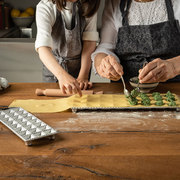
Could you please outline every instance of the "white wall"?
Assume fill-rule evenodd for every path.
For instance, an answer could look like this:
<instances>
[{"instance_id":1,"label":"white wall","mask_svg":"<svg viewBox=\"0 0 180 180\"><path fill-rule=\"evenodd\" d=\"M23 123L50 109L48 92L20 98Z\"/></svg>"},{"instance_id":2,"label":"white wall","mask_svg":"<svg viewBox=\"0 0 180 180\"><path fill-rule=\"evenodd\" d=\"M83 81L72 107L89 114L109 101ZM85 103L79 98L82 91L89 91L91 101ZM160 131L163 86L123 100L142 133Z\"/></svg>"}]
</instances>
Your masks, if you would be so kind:
<instances>
[{"instance_id":1,"label":"white wall","mask_svg":"<svg viewBox=\"0 0 180 180\"><path fill-rule=\"evenodd\" d=\"M41 82L42 80L42 64L37 53L35 52L34 47L34 43L16 42L0 42L0 77L5 77L10 82Z\"/></svg>"}]
</instances>

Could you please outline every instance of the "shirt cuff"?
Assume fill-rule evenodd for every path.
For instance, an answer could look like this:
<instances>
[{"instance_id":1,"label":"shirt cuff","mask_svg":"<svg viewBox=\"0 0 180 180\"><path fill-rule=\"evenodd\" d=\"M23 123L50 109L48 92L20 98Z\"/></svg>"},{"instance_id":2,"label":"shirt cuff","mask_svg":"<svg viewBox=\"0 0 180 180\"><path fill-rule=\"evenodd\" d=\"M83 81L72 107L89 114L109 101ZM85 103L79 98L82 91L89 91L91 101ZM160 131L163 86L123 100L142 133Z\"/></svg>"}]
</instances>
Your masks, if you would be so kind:
<instances>
[{"instance_id":1,"label":"shirt cuff","mask_svg":"<svg viewBox=\"0 0 180 180\"><path fill-rule=\"evenodd\" d=\"M46 39L48 38L41 37L39 41L38 38L35 42L35 49L37 52L38 48L43 47L50 47L52 50L53 46L52 39L50 38Z\"/></svg>"},{"instance_id":2,"label":"shirt cuff","mask_svg":"<svg viewBox=\"0 0 180 180\"><path fill-rule=\"evenodd\" d=\"M120 60L117 55L113 52L104 48L97 48L95 52L94 53L93 52L91 56L92 62L92 64L93 70L96 76L98 74L95 67L94 62L94 60L97 54L102 53L104 53L108 55L113 55L111 56L115 57L116 60L118 60L116 61L120 63Z\"/></svg>"},{"instance_id":3,"label":"shirt cuff","mask_svg":"<svg viewBox=\"0 0 180 180\"><path fill-rule=\"evenodd\" d=\"M99 33L97 31L91 32L85 31L87 32L83 32L83 35L82 40L93 41L98 41L99 39Z\"/></svg>"}]
</instances>

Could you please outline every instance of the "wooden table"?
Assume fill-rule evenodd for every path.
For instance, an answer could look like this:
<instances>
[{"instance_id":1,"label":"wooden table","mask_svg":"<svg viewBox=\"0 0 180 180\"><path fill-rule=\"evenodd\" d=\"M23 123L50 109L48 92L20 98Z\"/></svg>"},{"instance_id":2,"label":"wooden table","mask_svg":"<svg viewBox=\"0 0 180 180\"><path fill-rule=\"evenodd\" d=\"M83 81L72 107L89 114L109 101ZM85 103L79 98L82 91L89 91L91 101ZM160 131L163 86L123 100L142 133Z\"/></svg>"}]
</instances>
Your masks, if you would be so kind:
<instances>
[{"instance_id":1,"label":"wooden table","mask_svg":"<svg viewBox=\"0 0 180 180\"><path fill-rule=\"evenodd\" d=\"M24 180L39 179L69 179L78 179L82 180L91 179L109 179L132 180L147 180L151 179L156 180L160 179L165 180L173 180L180 179L180 113L171 111L158 111L154 112L150 111L128 112L80 112L76 114L69 111L61 113L43 114L34 114L39 118L60 132L54 141L42 142L41 145L31 146L25 146L24 142L15 135L7 128L0 123L0 179ZM10 88L5 91L0 93L0 105L9 105L14 99L53 99L49 97L37 97L35 94L35 88L58 88L57 84L37 83L12 83ZM122 84L99 84L94 84L94 91L104 90L105 93L123 93ZM169 90L176 94L180 95L180 83L161 83L156 90L163 93Z\"/></svg>"}]
</instances>

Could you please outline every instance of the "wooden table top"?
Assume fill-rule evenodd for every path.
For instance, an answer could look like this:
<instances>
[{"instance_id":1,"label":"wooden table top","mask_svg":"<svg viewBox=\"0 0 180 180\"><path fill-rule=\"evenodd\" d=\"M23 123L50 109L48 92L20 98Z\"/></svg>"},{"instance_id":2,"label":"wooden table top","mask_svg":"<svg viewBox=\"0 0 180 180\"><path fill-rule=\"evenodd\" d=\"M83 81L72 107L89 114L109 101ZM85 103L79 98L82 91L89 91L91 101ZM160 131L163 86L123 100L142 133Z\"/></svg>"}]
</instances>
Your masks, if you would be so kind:
<instances>
[{"instance_id":1,"label":"wooden table top","mask_svg":"<svg viewBox=\"0 0 180 180\"><path fill-rule=\"evenodd\" d=\"M76 114L69 111L60 113L42 114L37 113L33 114L60 132L54 141L43 141L38 145L27 147L24 142L15 135L7 128L2 124L0 124L0 179L21 179L29 180L34 179L60 179L83 179L109 179L132 180L147 180L151 179L156 180L160 179L165 180L172 180L180 179L180 112L170 111L130 111L108 112L80 112ZM0 93L0 105L9 105L14 99L54 99L51 97L39 97L35 95L35 89L40 88L44 89L49 88L58 88L57 84L53 83L11 83L11 87L5 91ZM114 83L96 83L93 88L94 92L102 90L106 93L123 93L122 84ZM169 90L176 94L180 95L180 83L160 83L156 90L164 94Z\"/></svg>"}]
</instances>

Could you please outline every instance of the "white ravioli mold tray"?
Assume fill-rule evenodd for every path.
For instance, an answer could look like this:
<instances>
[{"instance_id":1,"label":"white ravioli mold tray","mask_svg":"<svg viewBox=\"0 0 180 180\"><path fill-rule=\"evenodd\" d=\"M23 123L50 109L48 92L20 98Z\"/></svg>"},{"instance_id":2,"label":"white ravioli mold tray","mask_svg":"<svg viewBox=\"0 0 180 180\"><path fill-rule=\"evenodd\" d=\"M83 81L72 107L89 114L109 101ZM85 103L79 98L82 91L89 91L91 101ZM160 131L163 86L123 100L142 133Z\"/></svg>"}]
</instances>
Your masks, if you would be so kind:
<instances>
[{"instance_id":1,"label":"white ravioli mold tray","mask_svg":"<svg viewBox=\"0 0 180 180\"><path fill-rule=\"evenodd\" d=\"M54 129L36 117L22 108L18 107L12 107L14 108L10 108L2 109L0 111L0 121L12 131L25 142L26 145L32 145L34 140L37 140L42 138L47 137L50 139L54 139L55 138L55 134L59 133Z\"/></svg>"}]
</instances>

